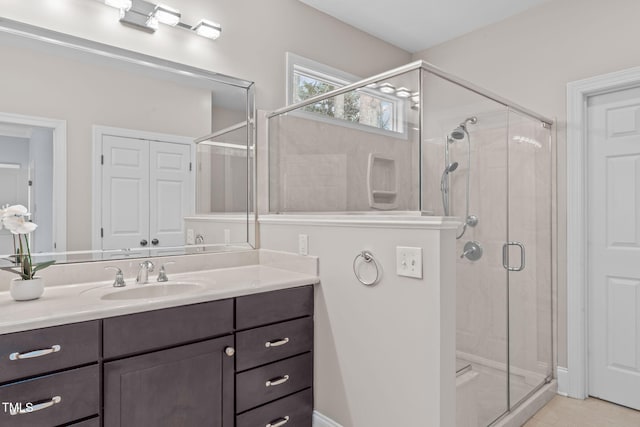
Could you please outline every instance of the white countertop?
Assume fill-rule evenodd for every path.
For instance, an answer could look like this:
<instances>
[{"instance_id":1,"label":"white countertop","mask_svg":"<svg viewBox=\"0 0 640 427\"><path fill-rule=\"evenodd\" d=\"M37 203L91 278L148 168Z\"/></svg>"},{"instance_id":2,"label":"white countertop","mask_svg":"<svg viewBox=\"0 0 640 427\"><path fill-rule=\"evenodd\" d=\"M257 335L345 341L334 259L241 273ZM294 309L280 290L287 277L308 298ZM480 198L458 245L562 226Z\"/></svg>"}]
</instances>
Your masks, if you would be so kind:
<instances>
[{"instance_id":1,"label":"white countertop","mask_svg":"<svg viewBox=\"0 0 640 427\"><path fill-rule=\"evenodd\" d=\"M96 282L70 285L46 287L43 296L38 300L18 302L12 300L8 292L0 292L0 334L15 332L122 315L221 299L318 283L320 278L315 275L300 273L264 265L250 265L246 266L189 272L170 275L168 284L184 283L197 284L199 288L181 294L144 299L106 300L101 298L107 294L147 286L158 286L154 276L146 285L136 285L132 279L127 279L127 287L114 288L111 281Z\"/></svg>"}]
</instances>

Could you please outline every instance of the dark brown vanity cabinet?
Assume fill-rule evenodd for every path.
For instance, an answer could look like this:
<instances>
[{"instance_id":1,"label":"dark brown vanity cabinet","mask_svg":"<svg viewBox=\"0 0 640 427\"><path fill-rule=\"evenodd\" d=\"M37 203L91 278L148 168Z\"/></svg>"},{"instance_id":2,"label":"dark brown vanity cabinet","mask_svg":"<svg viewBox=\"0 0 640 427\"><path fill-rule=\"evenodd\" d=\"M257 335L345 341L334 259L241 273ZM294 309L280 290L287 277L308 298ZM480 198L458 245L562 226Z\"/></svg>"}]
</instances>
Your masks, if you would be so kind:
<instances>
[{"instance_id":1,"label":"dark brown vanity cabinet","mask_svg":"<svg viewBox=\"0 0 640 427\"><path fill-rule=\"evenodd\" d=\"M313 374L313 286L302 287L236 298L236 346L237 350L236 365L236 427L310 427L312 422L313 398L312 392Z\"/></svg>"},{"instance_id":2,"label":"dark brown vanity cabinet","mask_svg":"<svg viewBox=\"0 0 640 427\"><path fill-rule=\"evenodd\" d=\"M99 422L97 417L100 409L100 390L99 347L100 321L92 321L9 334L0 335L0 418L0 426L14 427L48 427L64 425L71 425L75 422L84 422L88 426Z\"/></svg>"},{"instance_id":3,"label":"dark brown vanity cabinet","mask_svg":"<svg viewBox=\"0 0 640 427\"><path fill-rule=\"evenodd\" d=\"M313 286L306 286L222 300L157 310L0 336L0 402L10 402L14 406L0 407L0 427L54 427L58 426L113 427L310 427L313 407Z\"/></svg>"},{"instance_id":4,"label":"dark brown vanity cabinet","mask_svg":"<svg viewBox=\"0 0 640 427\"><path fill-rule=\"evenodd\" d=\"M103 323L104 385L104 427L158 427L189 426L234 427L234 348L233 323L234 303L233 299L224 300L165 309L105 319Z\"/></svg>"},{"instance_id":5,"label":"dark brown vanity cabinet","mask_svg":"<svg viewBox=\"0 0 640 427\"><path fill-rule=\"evenodd\" d=\"M226 354L225 349L233 347L233 335L214 339L106 363L104 367L104 427L155 427L192 426L233 427L233 397L234 385L233 358Z\"/></svg>"}]
</instances>

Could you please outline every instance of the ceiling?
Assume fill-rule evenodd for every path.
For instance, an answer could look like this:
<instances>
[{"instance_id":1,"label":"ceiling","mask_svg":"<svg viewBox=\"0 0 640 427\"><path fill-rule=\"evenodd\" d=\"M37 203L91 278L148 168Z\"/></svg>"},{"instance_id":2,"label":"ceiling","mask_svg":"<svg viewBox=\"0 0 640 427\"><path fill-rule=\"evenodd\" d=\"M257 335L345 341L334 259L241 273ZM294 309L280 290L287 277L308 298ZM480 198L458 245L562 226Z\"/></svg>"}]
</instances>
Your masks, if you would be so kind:
<instances>
[{"instance_id":1,"label":"ceiling","mask_svg":"<svg viewBox=\"0 0 640 427\"><path fill-rule=\"evenodd\" d=\"M550 0L385 0L299 0L304 3L363 31L412 53L420 51L505 19Z\"/></svg>"}]
</instances>

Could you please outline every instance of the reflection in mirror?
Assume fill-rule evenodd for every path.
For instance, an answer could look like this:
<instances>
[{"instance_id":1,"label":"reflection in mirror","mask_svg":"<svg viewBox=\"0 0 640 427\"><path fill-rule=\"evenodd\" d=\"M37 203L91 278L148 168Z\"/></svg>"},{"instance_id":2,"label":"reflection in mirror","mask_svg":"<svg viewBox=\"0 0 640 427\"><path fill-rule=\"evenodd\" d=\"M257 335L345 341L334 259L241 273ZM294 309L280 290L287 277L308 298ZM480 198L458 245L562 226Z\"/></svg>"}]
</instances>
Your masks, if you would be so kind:
<instances>
[{"instance_id":1,"label":"reflection in mirror","mask_svg":"<svg viewBox=\"0 0 640 427\"><path fill-rule=\"evenodd\" d=\"M32 251L39 261L53 258L59 262L177 254L249 246L248 217L252 195L251 159L248 147L253 145L253 83L9 21L2 21L0 28L0 51L5 65L0 70L2 85L0 100L0 204L22 204L28 207L38 228L30 237ZM16 251L9 231L0 229L0 258L6 258ZM193 141L211 133L220 135L215 141L228 146L204 148ZM245 125L230 131L223 131L240 121ZM229 218L236 227L224 225Z\"/></svg>"}]
</instances>

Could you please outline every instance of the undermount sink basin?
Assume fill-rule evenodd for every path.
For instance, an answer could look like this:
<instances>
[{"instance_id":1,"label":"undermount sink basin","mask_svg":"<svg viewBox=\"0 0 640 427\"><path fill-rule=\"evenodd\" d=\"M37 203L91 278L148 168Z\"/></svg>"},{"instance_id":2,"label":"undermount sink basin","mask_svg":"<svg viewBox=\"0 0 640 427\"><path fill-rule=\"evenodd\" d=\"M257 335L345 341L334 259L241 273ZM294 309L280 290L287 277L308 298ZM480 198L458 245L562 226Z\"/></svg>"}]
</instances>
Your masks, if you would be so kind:
<instances>
[{"instance_id":1,"label":"undermount sink basin","mask_svg":"<svg viewBox=\"0 0 640 427\"><path fill-rule=\"evenodd\" d=\"M137 287L128 289L120 290L103 295L100 299L107 300L120 300L157 298L171 296L191 292L202 289L202 286L197 284L183 283L175 283L173 284L155 284L137 285Z\"/></svg>"}]
</instances>

